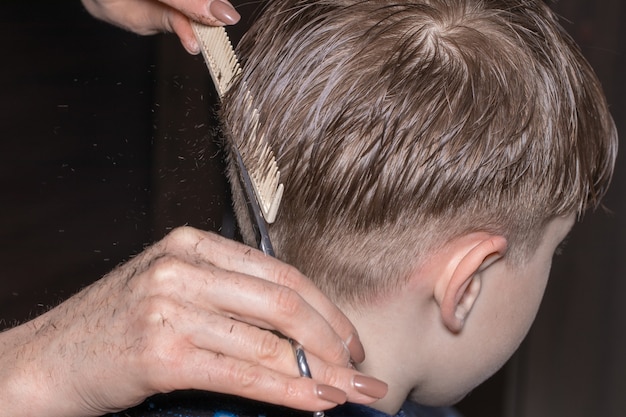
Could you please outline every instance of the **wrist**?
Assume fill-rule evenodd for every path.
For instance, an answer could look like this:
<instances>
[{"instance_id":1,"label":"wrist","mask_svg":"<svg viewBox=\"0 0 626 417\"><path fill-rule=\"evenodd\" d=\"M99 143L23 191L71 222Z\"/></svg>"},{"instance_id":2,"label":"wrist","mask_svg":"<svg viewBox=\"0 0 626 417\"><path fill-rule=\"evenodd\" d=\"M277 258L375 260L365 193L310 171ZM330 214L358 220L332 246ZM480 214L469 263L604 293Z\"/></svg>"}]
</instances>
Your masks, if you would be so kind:
<instances>
[{"instance_id":1,"label":"wrist","mask_svg":"<svg viewBox=\"0 0 626 417\"><path fill-rule=\"evenodd\" d=\"M36 394L39 376L33 359L33 355L28 352L32 347L28 342L33 338L29 337L30 329L33 324L29 322L0 333L0 406L7 415L17 416L36 415L36 404L39 400Z\"/></svg>"},{"instance_id":2,"label":"wrist","mask_svg":"<svg viewBox=\"0 0 626 417\"><path fill-rule=\"evenodd\" d=\"M0 333L0 408L3 414L17 417L24 416L70 417L76 415L76 410L72 410L75 403L65 392L65 388L58 373L54 371L58 366L59 358L51 363L47 360L45 347L49 345L41 329L44 322L41 316L36 319Z\"/></svg>"}]
</instances>

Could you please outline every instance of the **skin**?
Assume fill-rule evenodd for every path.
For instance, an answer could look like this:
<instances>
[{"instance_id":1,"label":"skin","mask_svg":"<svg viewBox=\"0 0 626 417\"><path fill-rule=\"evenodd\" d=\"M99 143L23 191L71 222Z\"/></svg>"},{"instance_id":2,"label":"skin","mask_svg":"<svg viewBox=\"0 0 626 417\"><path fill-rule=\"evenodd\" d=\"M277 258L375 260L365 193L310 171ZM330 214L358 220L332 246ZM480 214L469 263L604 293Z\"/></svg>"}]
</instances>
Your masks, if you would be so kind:
<instances>
[{"instance_id":1,"label":"skin","mask_svg":"<svg viewBox=\"0 0 626 417\"><path fill-rule=\"evenodd\" d=\"M172 32L177 34L186 50L192 54L198 54L200 49L191 29L190 19L207 25L218 26L237 23L241 17L227 0L82 0L83 6L95 17L112 24L142 35L149 35L161 32Z\"/></svg>"},{"instance_id":2,"label":"skin","mask_svg":"<svg viewBox=\"0 0 626 417\"><path fill-rule=\"evenodd\" d=\"M459 401L470 391L490 376L505 363L519 346L535 317L549 276L552 258L557 247L571 229L574 219L573 215L553 219L545 229L542 242L530 259L517 267L506 261L507 241L501 236L494 236L487 233L473 233L454 240L428 258L427 263L414 272L406 286L365 308L343 308L345 312L359 330L364 345L368 352L368 358L358 368L364 372L390 382L388 394L372 406L391 414L396 413L407 397L426 405L448 405Z\"/></svg>"},{"instance_id":3,"label":"skin","mask_svg":"<svg viewBox=\"0 0 626 417\"><path fill-rule=\"evenodd\" d=\"M34 320L0 334L0 403L5 414L14 416L45 415L49 417L94 416L131 407L152 394L190 388L228 393L307 410L326 409L346 400L368 403L376 399L360 392L354 378L361 374L347 365L351 356L363 359L363 351L355 329L341 312L303 276L293 268L248 247L209 233L190 228L179 228L161 241L65 302ZM310 358L311 370L318 380L299 377L291 345L271 330L296 339L304 346Z\"/></svg>"}]
</instances>

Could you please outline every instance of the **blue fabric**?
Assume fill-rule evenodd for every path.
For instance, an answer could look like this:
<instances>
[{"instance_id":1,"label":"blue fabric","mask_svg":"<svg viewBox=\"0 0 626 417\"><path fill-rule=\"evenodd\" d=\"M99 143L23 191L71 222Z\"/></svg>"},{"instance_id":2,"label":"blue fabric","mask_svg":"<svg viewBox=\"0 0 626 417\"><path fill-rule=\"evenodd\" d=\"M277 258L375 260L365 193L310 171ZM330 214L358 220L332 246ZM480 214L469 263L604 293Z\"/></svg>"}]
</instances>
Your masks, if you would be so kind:
<instances>
[{"instance_id":1,"label":"blue fabric","mask_svg":"<svg viewBox=\"0 0 626 417\"><path fill-rule=\"evenodd\" d=\"M305 412L225 395L192 391L155 396L135 408L111 415L108 417L312 417L312 412ZM463 417L452 408L443 408L427 407L411 402L406 402L396 416L391 416L369 407L361 405L348 403L326 411L326 417Z\"/></svg>"},{"instance_id":2,"label":"blue fabric","mask_svg":"<svg viewBox=\"0 0 626 417\"><path fill-rule=\"evenodd\" d=\"M384 413L367 406L356 404L344 404L326 412L326 415L330 417L462 417L457 411L452 408L446 407L431 407L423 406L413 402L408 401L403 404L402 409L394 416Z\"/></svg>"}]
</instances>

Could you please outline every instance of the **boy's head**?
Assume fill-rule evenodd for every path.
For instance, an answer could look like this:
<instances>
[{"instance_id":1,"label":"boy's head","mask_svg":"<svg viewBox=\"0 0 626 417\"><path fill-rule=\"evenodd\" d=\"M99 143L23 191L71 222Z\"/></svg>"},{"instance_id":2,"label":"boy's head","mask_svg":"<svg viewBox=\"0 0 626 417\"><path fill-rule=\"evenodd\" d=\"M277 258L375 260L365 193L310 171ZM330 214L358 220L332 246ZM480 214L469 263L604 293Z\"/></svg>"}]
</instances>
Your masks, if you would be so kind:
<instances>
[{"instance_id":1,"label":"boy's head","mask_svg":"<svg viewBox=\"0 0 626 417\"><path fill-rule=\"evenodd\" d=\"M418 0L408 1L316 1L290 0L272 2L241 45L245 72L224 102L223 121L244 153L251 123L241 91L250 88L261 117L259 130L275 152L287 191L271 236L279 257L299 267L337 301L364 300L397 285L429 252L453 238L478 230L505 236L511 261L522 262L535 250L547 222L556 216L582 212L586 207L597 205L609 182L616 146L614 128L597 77L541 1Z\"/></svg>"},{"instance_id":2,"label":"boy's head","mask_svg":"<svg viewBox=\"0 0 626 417\"><path fill-rule=\"evenodd\" d=\"M225 99L221 117L232 141L245 153L252 126L243 92L249 88L261 117L257 135L265 137L277 157L286 193L271 235L278 257L298 267L335 301L347 306L378 305L390 295L421 286L415 279L433 280L431 299L438 305L451 338L460 331L482 285L476 278L488 270L513 276L526 270L546 278L554 248L570 228L574 216L598 204L610 180L617 146L615 129L597 79L577 48L542 1L420 0L398 1L318 0L272 1L241 44L244 72ZM476 373L468 373L459 392L483 378L509 356L531 323L546 279L526 283L520 278L506 287L525 294L519 297L490 283L482 292L500 299L474 314L519 320L510 333L504 329L493 343L494 351L485 348L485 362ZM453 398L432 394L438 390L454 391L443 377L423 402L441 402ZM473 353L481 349L477 338L453 345ZM506 305L515 307L498 316L498 308ZM436 369L444 375L447 362Z\"/></svg>"}]
</instances>

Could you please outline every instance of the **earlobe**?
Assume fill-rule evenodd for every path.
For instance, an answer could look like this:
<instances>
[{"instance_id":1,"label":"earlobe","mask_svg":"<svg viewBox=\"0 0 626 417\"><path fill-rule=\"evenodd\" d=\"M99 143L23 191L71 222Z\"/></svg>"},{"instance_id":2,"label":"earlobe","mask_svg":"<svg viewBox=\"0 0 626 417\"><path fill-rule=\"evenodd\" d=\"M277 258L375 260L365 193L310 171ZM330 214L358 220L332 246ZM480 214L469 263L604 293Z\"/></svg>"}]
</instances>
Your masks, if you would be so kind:
<instances>
[{"instance_id":1,"label":"earlobe","mask_svg":"<svg viewBox=\"0 0 626 417\"><path fill-rule=\"evenodd\" d=\"M505 237L482 234L473 235L457 247L457 251L461 251L461 255L454 258L450 276L442 277L441 283L442 287L436 297L439 304L444 325L451 331L458 334L463 328L467 318L479 297L484 272L494 263L502 258L506 252L507 244Z\"/></svg>"}]
</instances>

